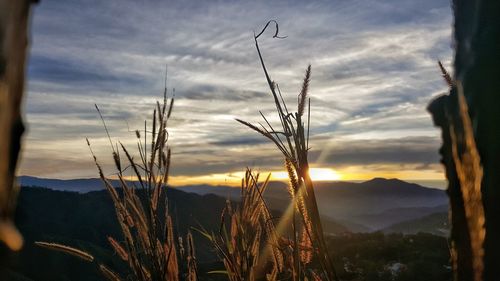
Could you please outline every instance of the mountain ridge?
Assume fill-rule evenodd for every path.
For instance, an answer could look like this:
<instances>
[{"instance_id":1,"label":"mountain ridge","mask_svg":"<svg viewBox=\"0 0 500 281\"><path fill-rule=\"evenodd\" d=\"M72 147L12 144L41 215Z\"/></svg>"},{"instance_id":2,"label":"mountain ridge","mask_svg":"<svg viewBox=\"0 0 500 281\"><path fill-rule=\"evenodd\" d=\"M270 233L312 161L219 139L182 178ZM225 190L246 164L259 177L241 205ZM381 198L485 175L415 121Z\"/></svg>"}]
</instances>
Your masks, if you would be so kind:
<instances>
[{"instance_id":1,"label":"mountain ridge","mask_svg":"<svg viewBox=\"0 0 500 281\"><path fill-rule=\"evenodd\" d=\"M321 214L326 219L337 222L347 222L352 230L359 231L372 231L381 230L391 225L424 216L436 211L435 208L441 211L447 208L448 200L444 191L439 189L431 188L393 178L387 179L378 177L364 182L332 181L333 182L318 181L314 183L316 196ZM85 194L90 192L104 190L101 180L96 178L67 180L53 179L47 179L25 176L20 176L19 181L22 186L41 186L56 190L66 190ZM215 186L202 184L198 185L177 186L170 189L201 195L213 194L224 199L229 199L233 201L238 201L240 197L240 188L221 185ZM271 208L280 211L284 211L290 203L286 182L271 181L265 193L264 197ZM112 185L119 186L119 181L111 180Z\"/></svg>"},{"instance_id":2,"label":"mountain ridge","mask_svg":"<svg viewBox=\"0 0 500 281\"><path fill-rule=\"evenodd\" d=\"M47 178L25 175L17 176L20 186L34 186L47 187L56 190L63 190L81 192L86 192L105 189L100 178L86 178L64 179L59 179ZM379 188L388 184L392 185L396 185L400 187L422 187L431 190L443 191L441 189L408 182L397 178L391 178L375 177L369 180L363 181L315 181L315 185L322 186L326 184L335 186L370 187L375 187ZM173 186L171 187L184 189L209 188L223 188L238 189L238 186L199 184L187 185ZM281 185L284 187L288 184L283 181L271 181L270 185ZM119 183L119 180L110 180L114 183Z\"/></svg>"}]
</instances>

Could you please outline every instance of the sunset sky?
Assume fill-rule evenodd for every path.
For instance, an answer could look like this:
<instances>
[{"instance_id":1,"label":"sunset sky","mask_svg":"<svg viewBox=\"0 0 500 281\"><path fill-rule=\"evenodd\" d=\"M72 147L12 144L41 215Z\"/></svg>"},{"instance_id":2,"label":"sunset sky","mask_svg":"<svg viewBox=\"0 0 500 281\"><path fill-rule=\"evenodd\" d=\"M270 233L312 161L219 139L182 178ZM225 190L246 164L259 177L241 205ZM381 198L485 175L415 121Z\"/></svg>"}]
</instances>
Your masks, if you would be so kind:
<instances>
[{"instance_id":1,"label":"sunset sky","mask_svg":"<svg viewBox=\"0 0 500 281\"><path fill-rule=\"evenodd\" d=\"M28 92L25 108L28 127L20 174L62 179L98 177L84 138L89 138L100 161L105 164L107 174L112 174L110 148L94 104L98 104L107 122L112 137L134 147L135 135L127 130L143 129L144 120L150 118L155 101L162 98L165 67L168 63L168 87L176 89L175 107L169 130L173 164L172 184L208 183L213 184L234 183L247 166L265 172L282 170L282 157L271 143L233 120L238 118L253 122L261 121L259 110L276 121L273 105L253 42L253 31L259 31L269 19L276 19L280 25L280 32L286 39L272 39L272 31L262 37L260 46L272 78L277 81L290 105L295 103L307 64L312 64L311 97L311 164L336 180L361 180L376 177L394 177L410 180L441 180L444 176L438 160L439 134L425 108L432 98L447 91L436 63L439 59L451 70L452 49L450 1L444 0L240 1L66 1L44 0L34 9L31 52L28 70Z\"/></svg>"}]
</instances>

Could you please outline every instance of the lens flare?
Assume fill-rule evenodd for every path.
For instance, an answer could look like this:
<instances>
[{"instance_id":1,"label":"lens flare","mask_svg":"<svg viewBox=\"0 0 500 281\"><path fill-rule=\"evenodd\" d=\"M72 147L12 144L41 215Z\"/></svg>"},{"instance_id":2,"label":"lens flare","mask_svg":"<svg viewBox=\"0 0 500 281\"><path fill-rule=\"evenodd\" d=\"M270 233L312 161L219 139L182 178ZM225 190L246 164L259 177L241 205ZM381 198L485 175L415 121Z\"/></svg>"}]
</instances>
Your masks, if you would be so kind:
<instances>
[{"instance_id":1,"label":"lens flare","mask_svg":"<svg viewBox=\"0 0 500 281\"><path fill-rule=\"evenodd\" d=\"M338 172L330 168L310 168L309 173L313 181L333 181L340 180L342 177ZM288 179L288 175L287 172L281 171L277 172L273 172L272 174L272 178L278 180L283 180Z\"/></svg>"},{"instance_id":2,"label":"lens flare","mask_svg":"<svg viewBox=\"0 0 500 281\"><path fill-rule=\"evenodd\" d=\"M332 169L328 168L311 168L309 171L310 177L311 175L312 180L319 181L332 181L339 180L341 179L341 175L339 173Z\"/></svg>"}]
</instances>

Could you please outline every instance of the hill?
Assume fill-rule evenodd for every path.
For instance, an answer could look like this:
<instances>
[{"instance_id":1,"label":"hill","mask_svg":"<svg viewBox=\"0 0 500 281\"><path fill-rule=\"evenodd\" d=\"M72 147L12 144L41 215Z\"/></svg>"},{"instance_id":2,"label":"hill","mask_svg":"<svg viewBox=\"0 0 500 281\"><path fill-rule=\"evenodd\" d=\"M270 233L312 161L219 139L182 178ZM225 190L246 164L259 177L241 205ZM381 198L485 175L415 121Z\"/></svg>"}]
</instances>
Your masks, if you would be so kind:
<instances>
[{"instance_id":1,"label":"hill","mask_svg":"<svg viewBox=\"0 0 500 281\"><path fill-rule=\"evenodd\" d=\"M445 237L449 236L450 226L448 220L448 212L438 212L420 218L406 221L392 225L382 230L385 233L401 233L405 234L428 233Z\"/></svg>"},{"instance_id":2,"label":"hill","mask_svg":"<svg viewBox=\"0 0 500 281\"><path fill-rule=\"evenodd\" d=\"M448 202L447 196L443 190L425 187L420 185L395 179L376 178L361 183L347 182L315 182L315 191L320 211L323 216L342 223L357 232L363 232L380 230L390 225L412 219L416 219L440 211L446 211ZM289 204L288 195L285 182L271 182L264 196L270 205L279 210L284 210ZM240 195L238 189L225 186L196 185L179 187L179 189L200 194L207 194L212 193L228 198L236 198Z\"/></svg>"},{"instance_id":3,"label":"hill","mask_svg":"<svg viewBox=\"0 0 500 281\"><path fill-rule=\"evenodd\" d=\"M123 264L115 256L108 244L107 237L112 235L119 241L123 239L117 222L113 205L109 196L105 190L82 193L63 191L57 191L44 188L28 187L21 187L16 215L16 222L26 241L24 249L18 253L4 253L0 250L0 255L9 255L1 260L8 263L0 266L0 273L11 276L21 275L27 278L35 280L102 280L101 275L94 266L83 262L79 259L55 252L33 246L33 241L47 241L61 243L81 248L89 251L100 261L110 265L114 268L123 268ZM172 215L177 223L174 227L176 232L184 237L191 226L197 226L201 224L208 229L212 229L219 224L220 214L225 204L225 199L211 194L204 196L167 188L167 194ZM207 240L195 233L196 245L200 265L213 263L215 257Z\"/></svg>"},{"instance_id":4,"label":"hill","mask_svg":"<svg viewBox=\"0 0 500 281\"><path fill-rule=\"evenodd\" d=\"M65 180L59 179L40 178L36 177L28 176L18 176L18 183L22 186L46 187L54 190L65 191L70 191L82 193L103 190L104 188L102 181L98 178L74 179ZM116 181L111 181L115 184L119 183Z\"/></svg>"},{"instance_id":5,"label":"hill","mask_svg":"<svg viewBox=\"0 0 500 281\"><path fill-rule=\"evenodd\" d=\"M391 225L411 219L416 219L433 213L447 210L448 198L443 190L425 187L420 185L395 179L374 178L368 181L358 183L337 181L333 182L320 181L315 183L315 190L321 214L326 219L345 225L351 230L357 232L364 232L381 230ZM35 186L45 186L58 190L68 190L83 193L93 190L102 190L102 184L99 179L55 180L23 176L18 178L22 185ZM194 185L174 187L176 189L200 195L214 194L224 198L235 200L239 199L240 192L238 188L227 186ZM270 183L264 197L272 209L283 211L289 204L289 197L286 188L286 183L275 181Z\"/></svg>"},{"instance_id":6,"label":"hill","mask_svg":"<svg viewBox=\"0 0 500 281\"><path fill-rule=\"evenodd\" d=\"M8 253L0 251L0 255L8 256L0 259L7 264L0 264L0 276L11 276L10 280L101 280L101 275L94 266L85 263L78 259L59 253L33 246L33 241L46 241L62 243L88 250L102 262L109 264L114 268L123 268L123 264L117 259L108 244L107 237L113 235L119 242L122 238L112 202L106 190L93 191L84 193L61 191L36 187L22 187L19 197L16 215L16 222L26 241L26 247L19 253ZM226 203L226 199L213 194L201 195L168 188L166 193L168 197L170 210L175 222L174 230L180 235L185 236L190 228L202 226L209 230L217 231L220 224L220 215ZM208 241L202 236L194 232L197 257L200 268L211 267L217 260ZM349 232L348 228L339 223L332 220L324 219L325 232L335 234ZM57 278L55 279L53 268L59 268ZM280 217L280 212L274 211L276 217Z\"/></svg>"}]
</instances>

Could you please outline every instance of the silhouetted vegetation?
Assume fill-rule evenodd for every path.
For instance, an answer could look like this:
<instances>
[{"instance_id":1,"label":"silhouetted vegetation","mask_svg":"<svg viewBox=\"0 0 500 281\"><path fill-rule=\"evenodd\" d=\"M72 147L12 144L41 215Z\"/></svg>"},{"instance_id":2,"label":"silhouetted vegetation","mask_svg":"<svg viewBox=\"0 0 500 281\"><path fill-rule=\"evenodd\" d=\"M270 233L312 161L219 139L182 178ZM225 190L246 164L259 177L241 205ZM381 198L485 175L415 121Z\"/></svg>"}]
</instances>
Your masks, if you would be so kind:
<instances>
[{"instance_id":1,"label":"silhouetted vegetation","mask_svg":"<svg viewBox=\"0 0 500 281\"><path fill-rule=\"evenodd\" d=\"M102 276L96 267L69 255L34 246L33 242L39 240L63 243L92 253L95 258L116 270L126 272L126 268L109 244L106 238L110 234L120 239L120 229L115 218L113 205L106 191L93 192L82 194L71 192L63 192L40 188L23 187L20 193L17 220L19 227L26 239L26 245L21 252L11 253L0 268L2 276L24 276L25 279L14 277L6 280L45 280L58 281L66 280L83 281L102 280ZM371 234L346 234L326 237L327 243L332 252L341 280L386 280L387 272L379 275L378 272L395 263L401 263L405 268L396 280L452 280L446 238L427 234L408 235L375 233ZM198 220L202 221L207 230L217 232L219 228L220 214L226 203L224 198L212 195L201 196L168 188L167 195L170 200L176 224L175 228L180 234L185 234L191 225L197 225ZM208 241L194 231L198 262L199 280L227 280L223 275L206 273L215 270L219 270L223 267ZM90 213L88 208L95 210Z\"/></svg>"},{"instance_id":2,"label":"silhouetted vegetation","mask_svg":"<svg viewBox=\"0 0 500 281\"><path fill-rule=\"evenodd\" d=\"M339 275L342 280L362 280L379 281L396 280L400 281L419 280L423 281L432 280L452 280L452 274L449 253L446 238L424 233L420 233L412 235L394 234L385 234L378 232L377 233L355 234L334 237L329 239L329 245L336 258L336 264L339 269Z\"/></svg>"}]
</instances>

